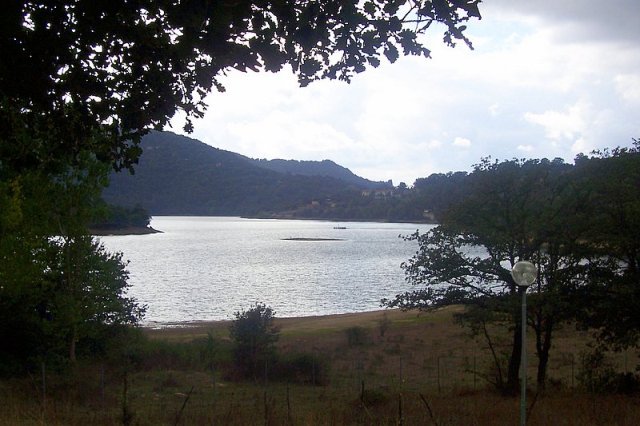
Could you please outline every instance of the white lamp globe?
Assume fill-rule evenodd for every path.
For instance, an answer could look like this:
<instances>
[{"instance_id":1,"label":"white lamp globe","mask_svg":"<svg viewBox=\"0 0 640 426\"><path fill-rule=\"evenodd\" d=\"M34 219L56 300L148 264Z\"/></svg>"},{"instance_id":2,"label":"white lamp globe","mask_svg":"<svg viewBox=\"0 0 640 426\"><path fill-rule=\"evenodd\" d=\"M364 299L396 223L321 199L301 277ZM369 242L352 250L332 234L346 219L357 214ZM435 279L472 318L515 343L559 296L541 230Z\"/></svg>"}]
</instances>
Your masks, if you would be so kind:
<instances>
[{"instance_id":1,"label":"white lamp globe","mask_svg":"<svg viewBox=\"0 0 640 426\"><path fill-rule=\"evenodd\" d=\"M538 272L536 266L532 263L528 261L518 261L513 267L511 271L512 276L517 285L523 287L527 287L534 283L537 277Z\"/></svg>"}]
</instances>

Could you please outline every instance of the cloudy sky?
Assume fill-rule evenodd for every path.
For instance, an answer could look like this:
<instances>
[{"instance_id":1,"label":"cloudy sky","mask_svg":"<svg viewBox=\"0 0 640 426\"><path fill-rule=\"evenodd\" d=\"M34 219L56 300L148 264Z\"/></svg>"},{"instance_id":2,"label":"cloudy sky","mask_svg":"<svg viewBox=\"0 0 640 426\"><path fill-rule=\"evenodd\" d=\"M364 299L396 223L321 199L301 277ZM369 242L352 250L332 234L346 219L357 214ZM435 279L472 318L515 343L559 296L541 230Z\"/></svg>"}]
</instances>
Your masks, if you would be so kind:
<instances>
[{"instance_id":1,"label":"cloudy sky","mask_svg":"<svg viewBox=\"0 0 640 426\"><path fill-rule=\"evenodd\" d=\"M251 74L233 73L224 80L228 92L212 94L208 99L209 109L204 118L195 122L193 137L218 148L240 153L253 158L311 160L330 159L371 180L393 180L395 185L438 172L468 170L483 157L490 156L498 159L560 157L571 163L576 154L603 147L630 146L633 138L640 138L640 5L639 0L486 0L481 6L482 20L469 25L468 34L475 46L473 51L460 43L454 50L443 45L439 32L431 32L427 45L432 51L432 59L408 57L356 75L351 84L335 81L321 81L300 89L291 72ZM172 131L180 132L180 122L177 118Z\"/></svg>"}]
</instances>

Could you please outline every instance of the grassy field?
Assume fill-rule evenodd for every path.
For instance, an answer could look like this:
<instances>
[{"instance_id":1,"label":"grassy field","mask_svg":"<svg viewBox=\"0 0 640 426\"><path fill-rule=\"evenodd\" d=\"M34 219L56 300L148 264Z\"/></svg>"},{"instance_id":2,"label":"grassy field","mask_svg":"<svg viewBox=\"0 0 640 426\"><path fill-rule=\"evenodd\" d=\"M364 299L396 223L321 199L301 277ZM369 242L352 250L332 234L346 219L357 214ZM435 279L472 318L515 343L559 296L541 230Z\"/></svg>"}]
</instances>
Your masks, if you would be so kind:
<instances>
[{"instance_id":1,"label":"grassy field","mask_svg":"<svg viewBox=\"0 0 640 426\"><path fill-rule=\"evenodd\" d=\"M0 424L97 425L107 424L156 425L339 425L343 424L390 425L514 425L519 419L519 398L500 396L482 377L491 372L492 363L484 341L473 339L453 321L453 314L461 308L451 307L430 313L390 311L315 317L276 319L281 331L278 346L280 354L308 354L305 375L279 380L268 373L271 366L265 365L265 376L249 381L238 381L233 374L227 322L192 324L158 330L145 330L142 346L126 363L95 360L58 373L35 369L29 378L0 381ZM589 337L568 327L557 334L549 370L549 386L544 395L537 395L533 379L529 394L530 425L637 425L640 421L640 397L631 395L607 395L588 393L578 386L582 355L587 348ZM638 363L634 352L612 355L611 361L618 371L632 371ZM531 339L528 377L535 377L536 360ZM508 339L503 339L501 349L508 349Z\"/></svg>"}]
</instances>

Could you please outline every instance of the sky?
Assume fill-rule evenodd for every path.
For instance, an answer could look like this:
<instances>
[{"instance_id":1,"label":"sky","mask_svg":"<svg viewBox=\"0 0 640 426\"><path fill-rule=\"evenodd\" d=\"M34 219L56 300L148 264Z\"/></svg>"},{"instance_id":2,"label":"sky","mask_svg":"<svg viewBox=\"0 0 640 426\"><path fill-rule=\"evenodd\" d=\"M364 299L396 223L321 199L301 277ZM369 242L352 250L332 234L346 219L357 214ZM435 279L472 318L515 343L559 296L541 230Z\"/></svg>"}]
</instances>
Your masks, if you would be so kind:
<instances>
[{"instance_id":1,"label":"sky","mask_svg":"<svg viewBox=\"0 0 640 426\"><path fill-rule=\"evenodd\" d=\"M330 159L367 179L412 185L416 178L453 171L468 171L484 157L502 160L517 158L561 158L571 163L577 154L608 147L631 146L633 138L640 137L640 0L487 0L480 5L482 20L470 23L467 33L475 48L471 51L461 42L453 49L444 45L440 28L432 28L425 45L432 50L432 59L405 57L392 64L383 59L381 66L356 75L350 84L337 81L319 81L301 89L289 69L276 74L231 72L222 82L228 91L209 95L207 114L194 122L194 131L190 136L215 147L254 158L308 160ZM180 117L175 117L170 130L182 134Z\"/></svg>"}]
</instances>

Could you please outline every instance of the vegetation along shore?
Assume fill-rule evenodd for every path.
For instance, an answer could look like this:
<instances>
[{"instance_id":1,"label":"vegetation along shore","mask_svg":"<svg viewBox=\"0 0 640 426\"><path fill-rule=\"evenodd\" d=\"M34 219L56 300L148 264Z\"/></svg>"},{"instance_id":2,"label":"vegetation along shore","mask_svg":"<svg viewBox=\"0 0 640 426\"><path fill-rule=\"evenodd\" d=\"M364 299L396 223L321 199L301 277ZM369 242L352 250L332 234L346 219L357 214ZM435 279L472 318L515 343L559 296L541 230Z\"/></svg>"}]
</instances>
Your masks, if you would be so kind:
<instances>
[{"instance_id":1,"label":"vegetation along shore","mask_svg":"<svg viewBox=\"0 0 640 426\"><path fill-rule=\"evenodd\" d=\"M493 385L494 365L491 352L482 336L473 337L456 322L456 316L465 310L460 306L452 306L426 313L406 312L395 309L364 313L292 318L274 318L272 324L278 336L270 356L259 362L255 376L246 377L237 362L234 343L230 331L231 321L175 325L158 329L141 329L135 340L99 359L81 362L72 369L58 370L50 363L36 364L27 378L0 381L0 396L4 402L0 424L130 424L147 425L170 424L369 424L510 425L517 421L518 397L504 397ZM567 327L556 337L557 350L551 361L549 389L544 393L532 387L529 408L529 425L599 425L603 424L634 425L640 417L639 399L619 382L617 392L605 391L606 382L613 379L611 369L631 371L638 361L633 350L610 355L596 363L589 355L590 334ZM508 337L508 328L497 328L500 341ZM535 361L532 357L528 374L535 375ZM506 347L499 343L497 352L501 355ZM533 350L535 342L532 338L528 343Z\"/></svg>"}]
</instances>

